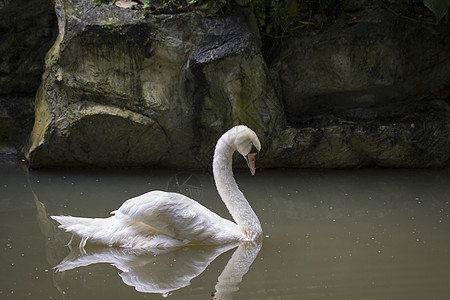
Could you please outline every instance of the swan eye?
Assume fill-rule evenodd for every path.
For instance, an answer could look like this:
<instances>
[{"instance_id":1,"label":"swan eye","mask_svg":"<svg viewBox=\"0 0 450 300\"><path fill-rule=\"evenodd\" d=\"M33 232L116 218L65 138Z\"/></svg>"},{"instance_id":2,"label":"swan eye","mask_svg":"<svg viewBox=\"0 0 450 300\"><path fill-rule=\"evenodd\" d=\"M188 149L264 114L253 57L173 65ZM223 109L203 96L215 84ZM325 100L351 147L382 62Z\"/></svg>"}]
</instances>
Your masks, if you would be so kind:
<instances>
[{"instance_id":1,"label":"swan eye","mask_svg":"<svg viewBox=\"0 0 450 300\"><path fill-rule=\"evenodd\" d=\"M249 153L250 154L255 154L254 158L257 159L259 158L259 152L257 148L253 145L252 146L252 147Z\"/></svg>"}]
</instances>

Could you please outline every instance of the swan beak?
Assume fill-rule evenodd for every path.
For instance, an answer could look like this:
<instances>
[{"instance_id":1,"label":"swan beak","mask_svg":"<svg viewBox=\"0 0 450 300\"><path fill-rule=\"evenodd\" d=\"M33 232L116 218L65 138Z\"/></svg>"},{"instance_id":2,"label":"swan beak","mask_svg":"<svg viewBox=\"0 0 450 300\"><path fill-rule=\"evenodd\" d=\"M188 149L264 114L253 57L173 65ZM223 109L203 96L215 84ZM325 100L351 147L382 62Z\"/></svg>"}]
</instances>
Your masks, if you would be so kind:
<instances>
[{"instance_id":1,"label":"swan beak","mask_svg":"<svg viewBox=\"0 0 450 300\"><path fill-rule=\"evenodd\" d=\"M255 166L255 162L258 154L256 153L249 153L249 154L245 156L245 158L247 162L249 168L252 175L252 176L255 175L256 168Z\"/></svg>"}]
</instances>

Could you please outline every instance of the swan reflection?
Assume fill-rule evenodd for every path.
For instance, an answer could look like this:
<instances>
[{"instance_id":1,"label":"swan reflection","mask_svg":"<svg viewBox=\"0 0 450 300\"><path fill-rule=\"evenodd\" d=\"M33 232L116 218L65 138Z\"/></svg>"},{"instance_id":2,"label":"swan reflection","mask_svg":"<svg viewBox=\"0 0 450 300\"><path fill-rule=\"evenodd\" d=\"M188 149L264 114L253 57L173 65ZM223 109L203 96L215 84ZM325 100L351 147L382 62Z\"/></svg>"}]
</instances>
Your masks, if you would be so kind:
<instances>
[{"instance_id":1,"label":"swan reflection","mask_svg":"<svg viewBox=\"0 0 450 300\"><path fill-rule=\"evenodd\" d=\"M121 271L119 275L126 285L134 287L137 291L145 293L158 293L166 297L172 292L180 289L189 285L192 279L198 276L221 254L237 247L235 251L219 277L215 289L216 299L232 299L232 294L239 289L238 285L251 266L262 246L262 242L242 242L231 244L212 246L193 246L177 248L163 253L143 252L130 249L92 246L86 248L86 253L77 248L72 249L71 253L55 267L56 271L62 272L94 264L105 263L112 265Z\"/></svg>"}]
</instances>

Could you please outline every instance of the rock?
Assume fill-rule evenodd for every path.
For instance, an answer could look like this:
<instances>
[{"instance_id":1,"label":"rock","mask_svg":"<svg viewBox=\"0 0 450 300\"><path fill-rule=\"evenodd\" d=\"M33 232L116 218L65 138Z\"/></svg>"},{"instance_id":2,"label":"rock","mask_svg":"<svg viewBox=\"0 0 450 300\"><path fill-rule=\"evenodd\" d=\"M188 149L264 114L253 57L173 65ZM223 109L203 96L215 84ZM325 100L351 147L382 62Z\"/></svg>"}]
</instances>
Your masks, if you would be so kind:
<instances>
[{"instance_id":1,"label":"rock","mask_svg":"<svg viewBox=\"0 0 450 300\"><path fill-rule=\"evenodd\" d=\"M16 97L0 96L0 153L4 152L8 153L12 152L18 152L23 146L28 137L34 122L34 116L33 105L34 99L30 97Z\"/></svg>"},{"instance_id":2,"label":"rock","mask_svg":"<svg viewBox=\"0 0 450 300\"><path fill-rule=\"evenodd\" d=\"M403 111L406 115L401 114L392 119L363 121L355 122L342 119L333 119L308 126L287 129L274 143L275 147L280 150L275 156L276 166L292 167L293 166L305 168L342 168L373 167L440 168L446 165L450 154L450 106L444 101L438 100L424 102L421 107L417 106L408 111Z\"/></svg>"},{"instance_id":3,"label":"rock","mask_svg":"<svg viewBox=\"0 0 450 300\"><path fill-rule=\"evenodd\" d=\"M397 103L400 108L428 95L450 87L449 71L450 65L450 36L445 28L424 25L400 18L382 7L372 4L364 9L345 13L329 28L322 34L292 38L283 42L283 46L273 59L271 70L278 76L280 90L289 122L300 122L306 117L327 113L340 114L354 108L360 108L373 110L384 109L386 105Z\"/></svg>"},{"instance_id":4,"label":"rock","mask_svg":"<svg viewBox=\"0 0 450 300\"><path fill-rule=\"evenodd\" d=\"M443 167L448 163L450 154L450 113L449 104L450 76L450 36L444 27L424 25L400 18L373 1L344 14L324 33L287 39L282 42L282 46L274 56L270 65L271 74L284 105L287 121L291 128L281 133L274 143L274 166L318 168L391 167L423 168L428 167Z\"/></svg>"},{"instance_id":5,"label":"rock","mask_svg":"<svg viewBox=\"0 0 450 300\"><path fill-rule=\"evenodd\" d=\"M47 55L46 68L41 86L36 98L36 121L28 144L23 151L32 167L69 165L108 166L135 166L150 165L203 168L211 164L213 146L220 134L233 125L244 123L256 130L267 146L273 132L284 125L284 112L271 84L267 67L259 50L260 40L251 10L238 9L227 18L209 19L194 13L174 15L151 15L141 21L133 11L107 5L96 6L91 0L56 1L55 7L59 26L59 34L55 44Z\"/></svg>"},{"instance_id":6,"label":"rock","mask_svg":"<svg viewBox=\"0 0 450 300\"><path fill-rule=\"evenodd\" d=\"M379 1L352 2L354 8L346 13L324 33L285 40L268 68L260 52L261 42L251 10L237 9L228 17L208 18L192 13L173 15L151 15L144 19L137 18L135 11L108 5L97 6L90 0L57 0L55 6L58 23L58 38L47 56L42 83L36 96L35 111L36 119L31 136L23 151L32 167L67 166L152 166L208 169L211 165L215 142L219 136L233 125L246 124L257 132L263 145L258 167L351 168L358 167L444 167L450 155L449 60L449 35L440 29L403 20L375 5Z\"/></svg>"},{"instance_id":7,"label":"rock","mask_svg":"<svg viewBox=\"0 0 450 300\"><path fill-rule=\"evenodd\" d=\"M53 43L56 26L56 18L53 12L53 5L51 1L30 0L24 1L2 0L0 4L0 153L15 153L22 148L31 131L34 120L33 104L36 91L41 81L44 63L44 56Z\"/></svg>"},{"instance_id":8,"label":"rock","mask_svg":"<svg viewBox=\"0 0 450 300\"><path fill-rule=\"evenodd\" d=\"M53 43L56 26L56 19L53 12L53 5L51 1L31 0L22 1L2 0L0 3L0 63L0 95L15 96L23 96L34 97L37 89L40 83L43 70L45 54Z\"/></svg>"}]
</instances>

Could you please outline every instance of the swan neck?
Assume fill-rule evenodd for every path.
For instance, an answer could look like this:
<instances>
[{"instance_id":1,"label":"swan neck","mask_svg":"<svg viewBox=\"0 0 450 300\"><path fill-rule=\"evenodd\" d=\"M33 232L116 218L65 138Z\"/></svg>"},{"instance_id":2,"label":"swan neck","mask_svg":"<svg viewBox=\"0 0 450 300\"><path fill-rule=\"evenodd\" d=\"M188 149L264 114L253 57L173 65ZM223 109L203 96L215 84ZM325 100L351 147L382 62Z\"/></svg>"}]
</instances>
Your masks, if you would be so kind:
<instances>
[{"instance_id":1,"label":"swan neck","mask_svg":"<svg viewBox=\"0 0 450 300\"><path fill-rule=\"evenodd\" d=\"M232 168L232 158L236 148L232 145L223 142L221 137L218 142L215 151L213 162L213 170L216 186L219 194L233 218L242 231L246 239L254 240L262 234L262 231L260 223L255 213L241 191L239 189L234 178Z\"/></svg>"}]
</instances>

